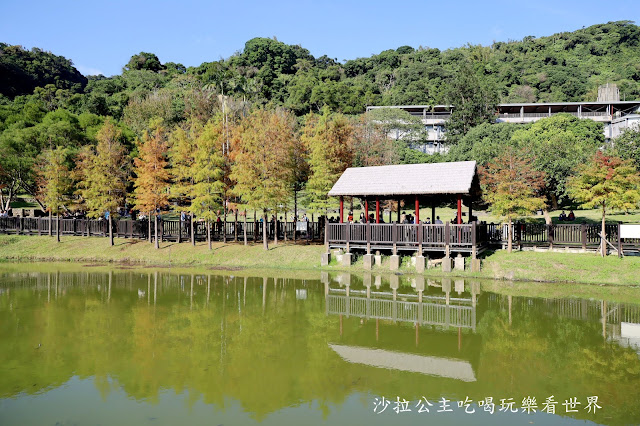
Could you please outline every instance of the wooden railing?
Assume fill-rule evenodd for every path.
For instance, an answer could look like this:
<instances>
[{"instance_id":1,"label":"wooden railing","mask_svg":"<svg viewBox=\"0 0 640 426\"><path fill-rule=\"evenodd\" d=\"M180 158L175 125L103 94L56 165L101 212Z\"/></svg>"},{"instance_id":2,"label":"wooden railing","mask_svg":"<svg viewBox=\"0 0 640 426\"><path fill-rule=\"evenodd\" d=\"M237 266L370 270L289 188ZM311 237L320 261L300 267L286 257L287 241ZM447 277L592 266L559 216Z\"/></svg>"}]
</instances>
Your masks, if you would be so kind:
<instances>
[{"instance_id":1,"label":"wooden railing","mask_svg":"<svg viewBox=\"0 0 640 426\"><path fill-rule=\"evenodd\" d=\"M409 224L352 224L344 223L340 224L330 223L328 231L328 242L330 246L337 247L349 246L359 248L367 244L373 249L383 249L416 250L421 246L423 250L430 251L472 252L488 246L505 244L507 240L507 225L501 224ZM588 249L595 249L600 243L601 224L557 224L551 225L531 223L514 223L513 228L513 243L517 245L553 248L555 246ZM605 224L606 239L613 245L617 244L623 249L640 249L640 239L628 240L618 240L618 224Z\"/></svg>"},{"instance_id":2,"label":"wooden railing","mask_svg":"<svg viewBox=\"0 0 640 426\"><path fill-rule=\"evenodd\" d=\"M473 252L484 246L488 240L486 225L479 225L475 222L471 224L409 224L337 223L330 223L328 230L328 242L330 246L340 246L347 245L355 247L363 247L365 244L373 248L392 249L409 249L414 250L420 247L424 250L444 250L448 248L453 251L462 252Z\"/></svg>"},{"instance_id":3,"label":"wooden railing","mask_svg":"<svg viewBox=\"0 0 640 426\"><path fill-rule=\"evenodd\" d=\"M469 328L475 330L476 324L476 308L470 304L456 304L445 304L444 301L437 302L423 302L377 298L356 297L343 295L331 295L326 296L327 314L336 314L371 319L379 319L403 322L417 323L423 325Z\"/></svg>"},{"instance_id":4,"label":"wooden railing","mask_svg":"<svg viewBox=\"0 0 640 426\"><path fill-rule=\"evenodd\" d=\"M507 226L503 224L480 224L475 222L470 224L419 224L329 223L327 231L329 245L335 247L349 246L376 249L423 250L430 251L477 252L490 245L500 245L507 242ZM520 246L553 247L567 247L587 249L595 249L600 243L601 224L558 224L514 223L513 243ZM0 233L31 235L44 235L57 233L58 219L10 217L0 219ZM213 240L243 241L245 225L249 241L263 241L263 223L258 221L240 222L211 223L211 236ZM324 241L324 222L277 222L278 239L294 239ZM108 236L108 221L79 218L59 219L61 235L92 236ZM112 221L114 237L148 239L149 225L145 219L136 221L121 219ZM182 222L178 220L159 220L158 225L158 237L164 240L186 241L191 238L190 222ZM605 224L606 238L613 245L625 249L640 250L640 239L619 239L619 224ZM193 223L195 240L202 241L207 237L206 223L198 221ZM267 222L267 238L274 239L276 225L272 222ZM154 221L151 221L151 235L155 235Z\"/></svg>"},{"instance_id":5,"label":"wooden railing","mask_svg":"<svg viewBox=\"0 0 640 426\"><path fill-rule=\"evenodd\" d=\"M54 218L35 218L9 217L0 219L0 233L30 235L48 235L51 228L51 235L56 235L59 223L61 235L90 236L100 236L105 237L109 235L108 220L93 220L81 218L66 218L58 220ZM277 222L278 239L287 239L318 240L324 240L324 228L322 222ZM155 222L151 220L151 228L147 220L134 220L119 219L112 222L114 237L146 239L150 228L151 236L155 236ZM191 237L191 223L177 220L158 220L158 233L159 239L176 241L188 241ZM211 239L216 240L223 240L226 234L227 241L244 241L244 222L227 221L226 223L216 222L211 223ZM263 235L263 223L258 221L251 221L246 223L248 241L262 241ZM206 222L196 221L194 225L194 235L196 240L201 241L206 240L207 236ZM267 237L272 240L275 235L275 223L270 221L267 225Z\"/></svg>"}]
</instances>

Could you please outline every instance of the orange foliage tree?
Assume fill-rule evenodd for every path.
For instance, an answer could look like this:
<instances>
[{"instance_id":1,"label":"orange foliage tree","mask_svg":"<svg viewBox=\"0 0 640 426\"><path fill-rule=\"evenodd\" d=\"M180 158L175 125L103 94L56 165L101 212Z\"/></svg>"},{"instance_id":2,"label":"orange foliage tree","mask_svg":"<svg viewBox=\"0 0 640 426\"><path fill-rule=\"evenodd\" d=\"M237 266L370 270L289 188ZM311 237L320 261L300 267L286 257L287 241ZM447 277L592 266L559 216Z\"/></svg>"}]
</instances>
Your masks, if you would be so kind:
<instances>
[{"instance_id":1,"label":"orange foliage tree","mask_svg":"<svg viewBox=\"0 0 640 426\"><path fill-rule=\"evenodd\" d=\"M489 163L486 168L481 168L480 173L485 201L492 206L490 210L508 220L508 252L512 253L513 229L513 220L521 216L526 215L545 207L545 200L538 195L544 186L544 173L534 170L529 161L525 159L525 152L517 151L512 148L507 147L502 154Z\"/></svg>"},{"instance_id":2,"label":"orange foliage tree","mask_svg":"<svg viewBox=\"0 0 640 426\"><path fill-rule=\"evenodd\" d=\"M167 152L166 131L159 121L152 121L150 130L144 132L142 139L138 145L139 155L134 161L136 177L134 181L134 204L140 211L149 212L149 222L154 213L155 227L155 247L159 249L158 232L158 211L168 206L168 200L169 172L167 168ZM151 241L151 235L149 231L149 238Z\"/></svg>"}]
</instances>

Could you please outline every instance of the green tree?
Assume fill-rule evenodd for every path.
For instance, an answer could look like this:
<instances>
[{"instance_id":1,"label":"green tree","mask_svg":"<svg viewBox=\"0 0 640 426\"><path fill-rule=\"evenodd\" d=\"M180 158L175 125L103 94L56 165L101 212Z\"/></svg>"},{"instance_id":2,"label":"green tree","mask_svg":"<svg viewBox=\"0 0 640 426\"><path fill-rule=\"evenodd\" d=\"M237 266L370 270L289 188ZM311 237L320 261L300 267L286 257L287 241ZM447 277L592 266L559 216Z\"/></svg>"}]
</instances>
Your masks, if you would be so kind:
<instances>
[{"instance_id":1,"label":"green tree","mask_svg":"<svg viewBox=\"0 0 640 426\"><path fill-rule=\"evenodd\" d=\"M211 238L211 224L216 216L216 212L222 205L222 196L224 188L224 158L222 154L222 146L225 139L223 119L219 114L207 123L196 141L196 147L192 172L194 184L191 192L192 198L192 213L205 219L207 227L207 240L210 251L212 249Z\"/></svg>"},{"instance_id":2,"label":"green tree","mask_svg":"<svg viewBox=\"0 0 640 426\"><path fill-rule=\"evenodd\" d=\"M354 130L351 140L348 144L352 147L353 155L353 166L358 167L362 167L395 164L399 161L398 145L403 144L411 144L416 141L409 135L414 131L419 132L425 127L420 123L416 126L406 131L410 133L403 135L403 138L409 141L399 140L395 140L390 137L388 124L374 119L369 113L358 120L354 120ZM403 121L399 126L404 126L409 124Z\"/></svg>"},{"instance_id":3,"label":"green tree","mask_svg":"<svg viewBox=\"0 0 640 426\"><path fill-rule=\"evenodd\" d=\"M586 119L580 119L568 114L558 114L551 117L542 119L525 128L519 129L513 133L512 142L516 147L527 150L529 158L536 169L545 173L545 193L550 199L552 208L557 208L558 204L566 200L568 195L566 187L566 182L577 165L585 163L604 143L604 136L602 130L602 124Z\"/></svg>"},{"instance_id":4,"label":"green tree","mask_svg":"<svg viewBox=\"0 0 640 426\"><path fill-rule=\"evenodd\" d=\"M169 150L173 184L172 195L186 198L185 202L178 202L178 210L189 212L191 216L191 241L195 246L194 220L196 216L204 218L207 222L207 234L209 246L211 250L210 229L210 223L215 217L215 211L221 207L222 193L224 189L223 176L224 159L222 155L222 148L224 144L224 130L222 117L218 115L204 126L196 122L192 123L188 131L178 128L172 133L170 140L171 149Z\"/></svg>"},{"instance_id":5,"label":"green tree","mask_svg":"<svg viewBox=\"0 0 640 426\"><path fill-rule=\"evenodd\" d=\"M290 150L295 149L296 141L295 124L292 116L283 110L275 111L260 109L253 112L238 124L233 135L232 163L230 178L235 182L233 193L242 198L242 204L254 210L263 210L263 233L264 249L268 250L267 231L268 220L267 213L269 208L273 208L275 216L279 205L286 203L289 195L292 169L283 165L290 157ZM274 232L275 241L277 244L277 232Z\"/></svg>"},{"instance_id":6,"label":"green tree","mask_svg":"<svg viewBox=\"0 0 640 426\"><path fill-rule=\"evenodd\" d=\"M611 210L616 209L622 209L626 210L636 208L640 200L640 176L630 160L623 160L618 157L606 155L599 151L585 164L579 165L576 169L576 175L569 180L568 187L570 195L585 208L601 208L602 212L601 227L601 243L600 252L602 256L606 256L605 227L605 220L607 208Z\"/></svg>"},{"instance_id":7,"label":"green tree","mask_svg":"<svg viewBox=\"0 0 640 426\"><path fill-rule=\"evenodd\" d=\"M45 206L50 215L55 214L57 219L57 241L60 242L60 213L64 208L67 201L71 187L71 178L69 169L66 164L67 157L68 153L66 149L61 146L56 148L43 151L40 157L38 172L38 195L40 199ZM51 236L51 226L50 225L49 232ZM48 222L51 225L51 220Z\"/></svg>"},{"instance_id":8,"label":"green tree","mask_svg":"<svg viewBox=\"0 0 640 426\"><path fill-rule=\"evenodd\" d=\"M396 140L403 140L410 144L423 142L426 137L425 127L420 117L411 115L409 112L398 108L376 108L366 112L366 119L367 123L374 126L381 132L389 138Z\"/></svg>"},{"instance_id":9,"label":"green tree","mask_svg":"<svg viewBox=\"0 0 640 426\"><path fill-rule=\"evenodd\" d=\"M131 57L128 63L124 67L123 71L140 70L145 70L157 72L165 69L156 55L152 53L140 52L140 53Z\"/></svg>"},{"instance_id":10,"label":"green tree","mask_svg":"<svg viewBox=\"0 0 640 426\"><path fill-rule=\"evenodd\" d=\"M612 143L616 155L625 160L632 160L637 170L640 169L640 128L630 128L625 130L622 134L613 140Z\"/></svg>"},{"instance_id":11,"label":"green tree","mask_svg":"<svg viewBox=\"0 0 640 426\"><path fill-rule=\"evenodd\" d=\"M310 174L306 189L308 201L308 205L311 210L324 213L326 221L328 210L336 205L336 200L327 196L330 190L345 169L353 164L354 154L352 148L352 141L355 131L353 124L341 114L332 114L326 107L320 115L306 115L305 124L302 130L301 141L306 146L309 153L309 160Z\"/></svg>"},{"instance_id":12,"label":"green tree","mask_svg":"<svg viewBox=\"0 0 640 426\"><path fill-rule=\"evenodd\" d=\"M454 144L470 130L478 124L494 122L498 101L497 91L490 80L479 78L470 62L463 62L455 74L448 87L446 94L447 103L453 106L451 116L447 124L447 139L448 143Z\"/></svg>"},{"instance_id":13,"label":"green tree","mask_svg":"<svg viewBox=\"0 0 640 426\"><path fill-rule=\"evenodd\" d=\"M474 127L461 138L458 143L452 146L448 153L449 161L476 161L478 165L485 166L494 158L500 155L507 146L515 146L511 139L516 130L522 130L523 125L519 124L505 123L489 124L491 123L484 123Z\"/></svg>"},{"instance_id":14,"label":"green tree","mask_svg":"<svg viewBox=\"0 0 640 426\"><path fill-rule=\"evenodd\" d=\"M496 158L485 168L480 168L481 181L483 188L484 199L491 207L492 212L508 220L508 253L512 252L513 228L512 221L521 216L527 215L537 210L544 208L546 200L538 195L544 184L544 177L543 173L535 170L530 164L523 151L518 152L513 147L507 147L500 156Z\"/></svg>"},{"instance_id":15,"label":"green tree","mask_svg":"<svg viewBox=\"0 0 640 426\"><path fill-rule=\"evenodd\" d=\"M196 142L198 135L202 130L202 125L197 122L190 122L186 130L181 127L176 127L169 137L169 148L168 155L170 160L171 170L170 174L172 183L171 186L171 195L176 201L174 209L180 212L189 212L191 216L190 232L192 245L195 245L195 236L193 214L193 196L194 176L192 170L195 163L195 155L198 148ZM183 224L181 220L181 229ZM181 235L182 229L179 232Z\"/></svg>"},{"instance_id":16,"label":"green tree","mask_svg":"<svg viewBox=\"0 0 640 426\"><path fill-rule=\"evenodd\" d=\"M126 154L126 150L122 142L122 133L113 121L108 119L100 129L96 136L98 142L95 150L91 147L84 151L82 158L78 163L80 169L78 174L81 178L78 184L78 193L82 198L89 217L99 218L108 213L108 224L110 243L113 247L113 216L117 214L118 208L124 205L130 169L130 161Z\"/></svg>"}]
</instances>

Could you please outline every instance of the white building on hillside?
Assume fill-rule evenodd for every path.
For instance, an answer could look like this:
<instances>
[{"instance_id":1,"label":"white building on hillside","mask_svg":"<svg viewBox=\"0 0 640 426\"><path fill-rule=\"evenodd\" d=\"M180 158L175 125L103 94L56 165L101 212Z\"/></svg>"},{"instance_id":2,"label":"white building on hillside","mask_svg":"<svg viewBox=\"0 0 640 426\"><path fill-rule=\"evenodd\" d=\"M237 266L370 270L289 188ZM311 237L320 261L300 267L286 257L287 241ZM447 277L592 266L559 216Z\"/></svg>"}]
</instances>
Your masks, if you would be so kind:
<instances>
[{"instance_id":1,"label":"white building on hillside","mask_svg":"<svg viewBox=\"0 0 640 426\"><path fill-rule=\"evenodd\" d=\"M568 113L582 119L590 119L604 124L603 132L607 140L615 139L627 128L640 128L640 100L635 101L607 101L585 102L533 103L509 103L499 104L496 113L496 123L505 122L523 124L530 123L560 113ZM428 153L446 152L446 123L449 118L454 107L449 105L403 105L399 106L367 106L367 111L379 108L392 108L403 109L412 115L421 117L427 132L427 143L422 147L422 151Z\"/></svg>"}]
</instances>

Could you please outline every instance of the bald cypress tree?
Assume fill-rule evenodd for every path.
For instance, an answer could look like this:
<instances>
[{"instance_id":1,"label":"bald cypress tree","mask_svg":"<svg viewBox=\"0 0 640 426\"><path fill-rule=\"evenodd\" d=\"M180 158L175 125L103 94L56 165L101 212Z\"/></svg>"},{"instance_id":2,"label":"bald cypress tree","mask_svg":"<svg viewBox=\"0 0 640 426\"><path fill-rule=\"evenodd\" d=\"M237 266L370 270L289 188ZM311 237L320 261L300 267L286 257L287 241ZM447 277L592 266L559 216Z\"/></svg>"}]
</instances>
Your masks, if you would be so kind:
<instances>
[{"instance_id":1,"label":"bald cypress tree","mask_svg":"<svg viewBox=\"0 0 640 426\"><path fill-rule=\"evenodd\" d=\"M57 241L60 242L60 220L59 216L68 198L72 182L69 169L65 163L67 158L68 151L61 147L56 147L58 148L45 150L41 155L39 159L38 186L38 197L45 206L50 215L55 214L57 219L57 232L56 230ZM49 224L51 228L51 220Z\"/></svg>"},{"instance_id":2,"label":"bald cypress tree","mask_svg":"<svg viewBox=\"0 0 640 426\"><path fill-rule=\"evenodd\" d=\"M134 183L134 204L140 211L149 212L149 221L153 213L155 224L155 248L159 249L158 230L158 211L168 206L168 196L169 176L167 156L166 130L159 121L152 121L150 130L145 131L138 145L139 157L134 160L134 169L136 176Z\"/></svg>"},{"instance_id":3,"label":"bald cypress tree","mask_svg":"<svg viewBox=\"0 0 640 426\"><path fill-rule=\"evenodd\" d=\"M78 174L82 177L78 184L79 188L78 192L82 198L89 217L99 218L108 213L108 224L110 245L114 245L113 236L113 217L117 212L118 208L125 204L126 188L130 171L130 161L126 154L126 150L121 141L122 133L112 120L108 119L98 132L96 138L98 142L95 149L91 148L83 152L78 163L80 169Z\"/></svg>"}]
</instances>

